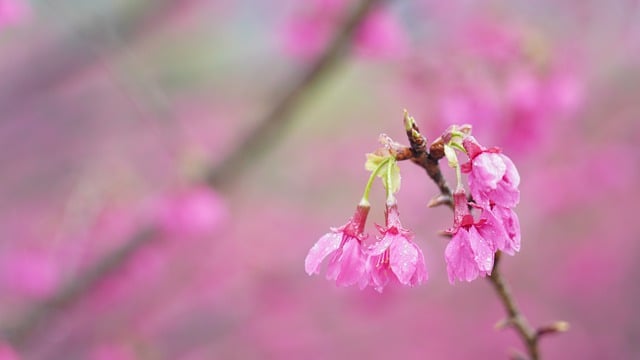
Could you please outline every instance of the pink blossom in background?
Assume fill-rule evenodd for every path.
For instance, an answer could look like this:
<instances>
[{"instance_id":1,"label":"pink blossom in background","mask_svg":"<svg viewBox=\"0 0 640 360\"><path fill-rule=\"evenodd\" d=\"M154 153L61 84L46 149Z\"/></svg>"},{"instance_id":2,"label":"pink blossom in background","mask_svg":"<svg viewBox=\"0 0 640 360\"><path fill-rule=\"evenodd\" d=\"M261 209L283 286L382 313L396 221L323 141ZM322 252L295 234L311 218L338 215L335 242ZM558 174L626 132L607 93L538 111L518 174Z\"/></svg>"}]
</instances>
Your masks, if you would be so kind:
<instances>
[{"instance_id":1,"label":"pink blossom in background","mask_svg":"<svg viewBox=\"0 0 640 360\"><path fill-rule=\"evenodd\" d=\"M378 227L381 235L377 242L368 249L369 257L367 261L368 271L371 277L370 285L381 293L384 288L390 281L409 286L416 286L427 280L428 276L422 251L412 240L414 234L403 228L400 222L397 204L386 207L386 227Z\"/></svg>"},{"instance_id":2,"label":"pink blossom in background","mask_svg":"<svg viewBox=\"0 0 640 360\"><path fill-rule=\"evenodd\" d=\"M15 25L20 23L24 21L29 17L30 13L30 9L27 3L25 1L27 0L0 0L0 28L7 26Z\"/></svg>"},{"instance_id":3,"label":"pink blossom in background","mask_svg":"<svg viewBox=\"0 0 640 360\"><path fill-rule=\"evenodd\" d=\"M343 22L348 11L352 10L347 1L338 1L314 0L306 3L307 11L293 17L286 22L281 34L281 41L284 52L292 57L307 61L314 59L324 50L334 35L335 28ZM387 9L381 8L373 11L364 21L356 32L354 39L355 51L358 56L369 59L397 59L405 56L408 51L408 41L406 33L396 17L390 13Z\"/></svg>"},{"instance_id":4,"label":"pink blossom in background","mask_svg":"<svg viewBox=\"0 0 640 360\"><path fill-rule=\"evenodd\" d=\"M406 32L398 20L392 13L385 9L379 9L372 12L365 20L355 35L356 54L367 59L396 59L401 58L407 55L409 45Z\"/></svg>"},{"instance_id":5,"label":"pink blossom in background","mask_svg":"<svg viewBox=\"0 0 640 360\"><path fill-rule=\"evenodd\" d=\"M0 288L15 294L19 294L23 296L35 298L43 298L50 295L56 289L60 282L59 273L59 267L54 256L43 251L15 250L0 259Z\"/></svg>"},{"instance_id":6,"label":"pink blossom in background","mask_svg":"<svg viewBox=\"0 0 640 360\"><path fill-rule=\"evenodd\" d=\"M209 188L202 186L179 190L173 193L166 194L154 207L161 228L168 233L178 236L197 236L213 232L217 229L226 221L228 216L226 208L220 196L214 191Z\"/></svg>"}]
</instances>

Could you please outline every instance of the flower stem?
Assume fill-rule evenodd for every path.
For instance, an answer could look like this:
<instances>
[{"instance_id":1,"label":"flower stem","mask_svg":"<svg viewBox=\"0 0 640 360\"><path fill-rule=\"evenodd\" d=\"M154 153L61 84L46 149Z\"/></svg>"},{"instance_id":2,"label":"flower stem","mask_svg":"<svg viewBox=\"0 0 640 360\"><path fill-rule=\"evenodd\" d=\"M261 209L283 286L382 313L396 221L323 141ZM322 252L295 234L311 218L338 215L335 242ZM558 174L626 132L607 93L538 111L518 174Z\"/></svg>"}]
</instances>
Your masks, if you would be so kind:
<instances>
[{"instance_id":1,"label":"flower stem","mask_svg":"<svg viewBox=\"0 0 640 360\"><path fill-rule=\"evenodd\" d=\"M387 165L386 178L387 187L386 188L386 195L387 197L386 202L390 205L395 203L396 202L392 187L392 172L395 160L394 158L390 158L389 164Z\"/></svg>"},{"instance_id":2,"label":"flower stem","mask_svg":"<svg viewBox=\"0 0 640 360\"><path fill-rule=\"evenodd\" d=\"M372 185L375 179L384 166L385 166L390 162L392 158L386 158L380 162L374 171L372 171L370 176L368 180L361 200L359 206L370 206L369 200L369 196Z\"/></svg>"}]
</instances>

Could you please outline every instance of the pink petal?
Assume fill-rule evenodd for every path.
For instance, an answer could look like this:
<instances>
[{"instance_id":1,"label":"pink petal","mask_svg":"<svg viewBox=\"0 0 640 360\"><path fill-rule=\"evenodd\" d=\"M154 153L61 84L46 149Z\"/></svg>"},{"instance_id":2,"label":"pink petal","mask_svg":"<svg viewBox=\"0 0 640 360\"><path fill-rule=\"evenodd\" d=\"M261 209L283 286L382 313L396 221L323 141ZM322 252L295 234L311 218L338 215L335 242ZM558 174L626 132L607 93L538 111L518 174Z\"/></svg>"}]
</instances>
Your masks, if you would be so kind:
<instances>
[{"instance_id":1,"label":"pink petal","mask_svg":"<svg viewBox=\"0 0 640 360\"><path fill-rule=\"evenodd\" d=\"M425 263L423 254L419 247L416 247L419 253L418 257L418 261L416 265L416 270L413 275L410 281L410 286L414 286L420 284L428 279L428 275Z\"/></svg>"},{"instance_id":2,"label":"pink petal","mask_svg":"<svg viewBox=\"0 0 640 360\"><path fill-rule=\"evenodd\" d=\"M473 258L476 263L478 268L482 273L486 274L490 274L493 266L494 256L494 252L487 240L481 236L473 225L469 230L468 241L474 256Z\"/></svg>"},{"instance_id":3,"label":"pink petal","mask_svg":"<svg viewBox=\"0 0 640 360\"><path fill-rule=\"evenodd\" d=\"M449 282L453 284L456 278L461 280L470 281L474 280L479 274L478 267L474 259L474 255L469 245L469 233L465 230L462 229L455 233L445 250L445 257Z\"/></svg>"},{"instance_id":4,"label":"pink petal","mask_svg":"<svg viewBox=\"0 0 640 360\"><path fill-rule=\"evenodd\" d=\"M486 221L475 228L488 244L493 252L504 249L509 239L509 237L502 223L493 212L485 208L482 211L481 219Z\"/></svg>"},{"instance_id":5,"label":"pink petal","mask_svg":"<svg viewBox=\"0 0 640 360\"><path fill-rule=\"evenodd\" d=\"M365 262L366 258L357 239L350 239L344 244L341 256L333 261L340 264L340 270L336 278L336 284L339 286L349 286L360 282L362 277L365 275Z\"/></svg>"},{"instance_id":6,"label":"pink petal","mask_svg":"<svg viewBox=\"0 0 640 360\"><path fill-rule=\"evenodd\" d=\"M406 285L410 285L410 281L414 274L415 273L419 255L422 255L413 243L403 236L397 236L390 246L390 267L397 277L400 283Z\"/></svg>"},{"instance_id":7,"label":"pink petal","mask_svg":"<svg viewBox=\"0 0 640 360\"><path fill-rule=\"evenodd\" d=\"M395 237L388 235L384 235L383 237L379 239L376 243L370 246L367 250L368 253L373 256L376 256L381 254L388 249L391 245L392 239Z\"/></svg>"},{"instance_id":8,"label":"pink petal","mask_svg":"<svg viewBox=\"0 0 640 360\"><path fill-rule=\"evenodd\" d=\"M520 250L521 243L520 226L518 216L512 209L498 206L494 206L493 212L501 223L508 235L508 238L504 246L501 250L508 254L512 255Z\"/></svg>"},{"instance_id":9,"label":"pink petal","mask_svg":"<svg viewBox=\"0 0 640 360\"><path fill-rule=\"evenodd\" d=\"M520 181L520 177L519 173L517 169L513 163L510 158L502 154L498 154L502 159L506 167L505 176L505 180L515 188L519 187Z\"/></svg>"},{"instance_id":10,"label":"pink petal","mask_svg":"<svg viewBox=\"0 0 640 360\"><path fill-rule=\"evenodd\" d=\"M330 254L336 251L339 247L342 240L342 233L330 232L321 237L310 250L305 260L305 271L310 275L318 273L318 269L323 260Z\"/></svg>"},{"instance_id":11,"label":"pink petal","mask_svg":"<svg viewBox=\"0 0 640 360\"><path fill-rule=\"evenodd\" d=\"M507 166L499 154L483 152L473 160L473 168L472 173L474 176L474 181L480 182L485 187L495 189L498 183L503 177L507 169Z\"/></svg>"}]
</instances>

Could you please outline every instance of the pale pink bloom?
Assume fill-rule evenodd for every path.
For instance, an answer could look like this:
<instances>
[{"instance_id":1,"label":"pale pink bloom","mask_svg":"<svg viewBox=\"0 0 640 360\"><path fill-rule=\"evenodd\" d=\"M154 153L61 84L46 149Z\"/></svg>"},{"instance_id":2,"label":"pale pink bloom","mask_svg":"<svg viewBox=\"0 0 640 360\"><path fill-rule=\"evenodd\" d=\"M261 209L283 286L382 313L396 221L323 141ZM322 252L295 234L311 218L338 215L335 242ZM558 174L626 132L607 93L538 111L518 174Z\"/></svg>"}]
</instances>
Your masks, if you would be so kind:
<instances>
[{"instance_id":1,"label":"pale pink bloom","mask_svg":"<svg viewBox=\"0 0 640 360\"><path fill-rule=\"evenodd\" d=\"M161 227L170 234L185 236L195 236L208 234L220 227L227 217L226 208L220 196L214 191L207 187L193 187L169 194L159 202L156 209Z\"/></svg>"},{"instance_id":2,"label":"pale pink bloom","mask_svg":"<svg viewBox=\"0 0 640 360\"><path fill-rule=\"evenodd\" d=\"M489 210L482 208L480 219L476 221L470 213L469 206L464 190L458 190L454 195L454 227L447 232L453 235L445 250L445 257L449 281L453 284L455 280L471 281L479 276L483 277L491 274L494 261L494 255L496 251L506 248L508 237L501 223Z\"/></svg>"},{"instance_id":3,"label":"pale pink bloom","mask_svg":"<svg viewBox=\"0 0 640 360\"><path fill-rule=\"evenodd\" d=\"M473 198L476 203L486 207L490 204L494 204L504 207L514 207L519 201L520 193L518 188L520 180L520 176L513 162L496 148L486 149L479 145L472 136L468 136L462 143L470 159L468 163L462 165L462 171L469 174L468 178L469 186Z\"/></svg>"},{"instance_id":4,"label":"pale pink bloom","mask_svg":"<svg viewBox=\"0 0 640 360\"><path fill-rule=\"evenodd\" d=\"M370 277L370 284L380 293L390 281L396 281L404 285L411 286L419 285L428 278L423 254L420 248L412 241L413 233L403 228L399 218L399 214L396 203L386 208L386 227L377 226L382 235L377 242L368 251L370 255L366 266Z\"/></svg>"},{"instance_id":5,"label":"pale pink bloom","mask_svg":"<svg viewBox=\"0 0 640 360\"><path fill-rule=\"evenodd\" d=\"M305 260L305 269L307 274L311 275L319 272L319 266L326 257L329 257L327 272L327 279L336 281L337 286L348 286L358 283L362 289L368 284L368 279L365 272L367 267L365 265L367 257L361 244L365 237L363 232L369 210L369 206L358 206L354 215L346 224L338 228L331 228L331 231L320 238L310 250Z\"/></svg>"},{"instance_id":6,"label":"pale pink bloom","mask_svg":"<svg viewBox=\"0 0 640 360\"><path fill-rule=\"evenodd\" d=\"M355 36L355 42L357 54L364 57L381 58L398 58L407 54L408 50L408 40L405 32L398 20L390 12L379 9L372 12L364 21Z\"/></svg>"}]
</instances>

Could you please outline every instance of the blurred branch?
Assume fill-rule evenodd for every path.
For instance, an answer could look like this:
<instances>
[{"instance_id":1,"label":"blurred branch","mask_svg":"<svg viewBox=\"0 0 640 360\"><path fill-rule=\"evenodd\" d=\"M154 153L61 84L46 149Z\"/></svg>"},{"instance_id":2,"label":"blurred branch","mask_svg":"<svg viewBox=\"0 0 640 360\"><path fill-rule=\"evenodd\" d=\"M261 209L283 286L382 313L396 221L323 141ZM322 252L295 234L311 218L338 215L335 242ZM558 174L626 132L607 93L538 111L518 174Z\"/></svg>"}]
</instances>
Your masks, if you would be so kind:
<instances>
[{"instance_id":1,"label":"blurred branch","mask_svg":"<svg viewBox=\"0 0 640 360\"><path fill-rule=\"evenodd\" d=\"M211 187L218 187L238 177L266 147L275 144L282 129L291 119L291 112L310 90L316 82L330 72L341 59L355 31L371 9L380 0L363 0L340 28L326 50L300 79L286 91L285 95L261 121L240 146L232 152L218 165L209 170L205 180ZM83 274L63 287L49 299L31 309L19 323L5 332L9 341L18 347L24 345L37 329L57 312L71 306L92 290L103 279L115 271L135 255L137 251L157 238L157 229L147 228L136 234L121 247L99 260ZM5 110L2 106L7 104L6 99L0 101L0 113ZM67 63L61 70L69 70ZM47 81L53 83L56 77ZM53 71L58 74L65 71ZM86 64L87 58L81 61ZM37 79L36 75L29 79Z\"/></svg>"},{"instance_id":2,"label":"blurred branch","mask_svg":"<svg viewBox=\"0 0 640 360\"><path fill-rule=\"evenodd\" d=\"M410 148L404 148L397 146L392 146L390 150L397 160L409 160L426 170L428 175L439 188L440 194L430 202L434 205L446 205L453 209L453 203L451 199L452 191L444 179L438 161L444 157L444 144L441 138L436 139L427 150L426 140L420 133L418 128L413 119L409 117L405 110L405 126L410 144ZM499 323L500 328L509 326L514 328L526 348L530 360L540 360L539 349L539 340L544 335L566 331L569 325L564 322L559 322L536 329L532 327L522 312L518 307L506 281L502 276L499 266L502 252L498 251L495 255L494 263L491 275L487 278L492 285L500 300L508 316L506 320ZM407 152L411 152L411 157L407 156Z\"/></svg>"},{"instance_id":3,"label":"blurred branch","mask_svg":"<svg viewBox=\"0 0 640 360\"><path fill-rule=\"evenodd\" d=\"M258 124L219 165L209 170L205 176L206 182L215 187L220 187L238 176L260 156L268 146L276 142L282 136L282 130L292 119L291 115L293 111L318 81L338 64L358 26L373 7L380 0L364 0L359 2L355 10L340 29L323 54L312 64L307 72L288 89L282 98L266 116L258 121Z\"/></svg>"},{"instance_id":4,"label":"blurred branch","mask_svg":"<svg viewBox=\"0 0 640 360\"><path fill-rule=\"evenodd\" d=\"M48 319L58 310L65 308L81 298L83 294L90 292L101 280L113 273L135 253L156 238L157 231L151 228L147 228L138 232L127 242L121 247L104 257L93 266L88 269L79 277L68 283L50 298L39 304L29 311L22 321L15 326L5 331L8 340L13 344L18 346L23 344L34 329L40 324Z\"/></svg>"},{"instance_id":5,"label":"blurred branch","mask_svg":"<svg viewBox=\"0 0 640 360\"><path fill-rule=\"evenodd\" d=\"M0 119L7 120L24 110L32 108L35 103L50 91L55 89L61 82L86 70L107 55L134 41L162 17L172 13L176 6L180 6L181 0L157 0L143 2L144 5L119 7L113 14L101 15L101 19L93 19L80 28L74 27L68 30L66 35L49 43L33 47L34 50L23 59L7 69L2 69L0 75L3 80L0 84Z\"/></svg>"}]
</instances>

